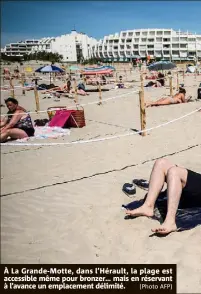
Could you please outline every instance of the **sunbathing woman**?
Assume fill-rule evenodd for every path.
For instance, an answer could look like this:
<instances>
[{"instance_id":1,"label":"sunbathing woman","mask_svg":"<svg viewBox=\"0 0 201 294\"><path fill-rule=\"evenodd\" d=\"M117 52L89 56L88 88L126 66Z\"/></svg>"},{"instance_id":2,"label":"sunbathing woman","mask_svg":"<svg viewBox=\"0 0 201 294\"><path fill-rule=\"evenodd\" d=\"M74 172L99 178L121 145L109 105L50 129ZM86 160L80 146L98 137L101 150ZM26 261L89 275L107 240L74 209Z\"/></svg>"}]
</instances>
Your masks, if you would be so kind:
<instances>
[{"instance_id":1,"label":"sunbathing woman","mask_svg":"<svg viewBox=\"0 0 201 294\"><path fill-rule=\"evenodd\" d=\"M190 102L189 101L192 97L193 96L189 96L186 100L185 98L186 90L184 88L180 88L178 93L176 94L172 97L165 97L158 100L154 102L148 102L144 105L147 107L155 106L166 105L182 103Z\"/></svg>"},{"instance_id":2,"label":"sunbathing woman","mask_svg":"<svg viewBox=\"0 0 201 294\"><path fill-rule=\"evenodd\" d=\"M166 159L162 158L163 159L158 159L155 163L150 176L149 188L146 199L143 205L137 209L131 210L127 210L126 214L133 216L143 216L152 217L154 214L154 209L155 203L160 193L163 188L165 181L167 184L167 196L168 200L167 205L167 214L165 220L162 225L160 225L152 230L153 232L161 234L167 234L171 232L177 231L176 220L176 214L179 204L182 203L188 207L200 207L201 201L201 175L195 172L182 167L176 165L170 162Z\"/></svg>"},{"instance_id":3,"label":"sunbathing woman","mask_svg":"<svg viewBox=\"0 0 201 294\"><path fill-rule=\"evenodd\" d=\"M9 98L5 100L6 105L9 109L7 117L0 121L0 139L1 143L6 142L9 137L12 139L21 139L29 137L34 135L35 130L34 130L30 115L28 114L24 108L18 105L18 101L13 98Z\"/></svg>"},{"instance_id":4,"label":"sunbathing woman","mask_svg":"<svg viewBox=\"0 0 201 294\"><path fill-rule=\"evenodd\" d=\"M67 92L67 85L65 84L62 86L57 86L48 90L43 91L40 93L44 94L53 92L58 91L63 92Z\"/></svg>"}]
</instances>

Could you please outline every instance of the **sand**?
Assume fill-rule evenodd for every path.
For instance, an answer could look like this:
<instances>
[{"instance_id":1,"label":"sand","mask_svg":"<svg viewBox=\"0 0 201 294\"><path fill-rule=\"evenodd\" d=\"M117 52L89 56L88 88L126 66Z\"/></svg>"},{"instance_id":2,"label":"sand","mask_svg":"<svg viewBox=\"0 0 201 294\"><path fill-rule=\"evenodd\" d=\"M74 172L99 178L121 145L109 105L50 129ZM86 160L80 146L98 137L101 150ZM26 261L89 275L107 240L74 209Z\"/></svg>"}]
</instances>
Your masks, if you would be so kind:
<instances>
[{"instance_id":1,"label":"sand","mask_svg":"<svg viewBox=\"0 0 201 294\"><path fill-rule=\"evenodd\" d=\"M135 198L129 198L121 191L123 183L130 182L134 178L143 178L148 179L154 162L157 158L165 157L173 162L201 173L201 138L200 125L201 113L197 112L192 115L160 128L151 131L144 137L135 134L128 136L97 142L81 144L54 146L1 146L1 225L1 253L2 263L134 263L176 263L178 271L177 284L178 293L201 293L200 268L201 261L200 257L201 231L200 226L188 231L173 233L164 238L150 237L152 228L158 225L158 221L145 218L124 220L125 212L121 209L121 205L131 202ZM67 142L95 139L128 133L140 128L139 94L130 92L139 89L140 82L136 82L133 89L120 89L102 93L103 99L128 93L124 97L104 102L102 106L95 104L84 106L87 127L80 129L71 129L71 135L54 140L37 140L36 143ZM184 115L200 107L201 103L195 100L197 96L197 87L201 81L201 77L188 76L184 78L187 95L193 95L193 102L186 104L147 108L147 128L156 126ZM22 97L20 88L16 93L21 105L30 110L35 110L33 90ZM150 101L169 94L169 87L165 88L145 89L145 100ZM40 93L40 106L43 111L49 106L68 105L73 105L74 101L62 97L60 102L55 102L51 99L43 99ZM92 93L87 97L79 97L79 103L86 103L98 100L98 93ZM137 189L136 199L142 198L145 194L143 190ZM33 114L32 118L46 118L46 114ZM134 78L135 72L127 78L139 80L139 76ZM6 91L2 93L2 99L7 97ZM3 113L7 110L2 108Z\"/></svg>"}]
</instances>

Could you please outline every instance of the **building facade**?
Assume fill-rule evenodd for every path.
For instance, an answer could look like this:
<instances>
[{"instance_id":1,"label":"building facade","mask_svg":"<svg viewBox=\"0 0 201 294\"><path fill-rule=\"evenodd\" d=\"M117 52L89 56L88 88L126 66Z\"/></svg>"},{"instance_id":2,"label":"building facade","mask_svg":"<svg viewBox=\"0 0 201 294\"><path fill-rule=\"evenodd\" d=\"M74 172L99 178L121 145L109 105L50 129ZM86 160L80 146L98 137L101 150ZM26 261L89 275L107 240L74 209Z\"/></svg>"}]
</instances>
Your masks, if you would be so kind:
<instances>
[{"instance_id":1,"label":"building facade","mask_svg":"<svg viewBox=\"0 0 201 294\"><path fill-rule=\"evenodd\" d=\"M39 42L39 40L31 39L29 40L27 40L13 43L7 44L3 50L3 53L7 55L8 56L17 56L21 57L26 54L28 54L32 51L32 47L37 46Z\"/></svg>"},{"instance_id":2,"label":"building facade","mask_svg":"<svg viewBox=\"0 0 201 294\"><path fill-rule=\"evenodd\" d=\"M92 56L92 48L97 42L97 40L88 36L85 34L76 32L76 30L72 30L70 34L63 35L55 38L51 45L51 48L52 52L61 54L63 57L63 61L66 62L80 62L84 60L90 59Z\"/></svg>"},{"instance_id":3,"label":"building facade","mask_svg":"<svg viewBox=\"0 0 201 294\"><path fill-rule=\"evenodd\" d=\"M106 61L130 61L137 57L145 58L148 56L152 56L153 58L157 58L171 60L188 60L201 59L201 35L193 34L189 32L174 31L173 29L139 29L137 30L132 30L122 31L113 35L106 36L96 44L93 48L93 56L102 59Z\"/></svg>"},{"instance_id":4,"label":"building facade","mask_svg":"<svg viewBox=\"0 0 201 294\"><path fill-rule=\"evenodd\" d=\"M5 46L4 50L3 50L6 55L11 56L18 56L22 57L25 54L33 53L43 51L57 53L63 56L63 62L78 62L92 58L92 47L97 43L96 39L90 37L83 33L79 33L74 30L72 30L70 34L67 34L56 37L51 37L43 38L39 40L27 40L23 42L12 43Z\"/></svg>"},{"instance_id":5,"label":"building facade","mask_svg":"<svg viewBox=\"0 0 201 294\"><path fill-rule=\"evenodd\" d=\"M32 47L31 53L35 53L40 51L51 52L52 52L52 42L56 39L53 37L48 37L44 38L43 38L39 40L38 40L37 44L36 44L33 46Z\"/></svg>"}]
</instances>

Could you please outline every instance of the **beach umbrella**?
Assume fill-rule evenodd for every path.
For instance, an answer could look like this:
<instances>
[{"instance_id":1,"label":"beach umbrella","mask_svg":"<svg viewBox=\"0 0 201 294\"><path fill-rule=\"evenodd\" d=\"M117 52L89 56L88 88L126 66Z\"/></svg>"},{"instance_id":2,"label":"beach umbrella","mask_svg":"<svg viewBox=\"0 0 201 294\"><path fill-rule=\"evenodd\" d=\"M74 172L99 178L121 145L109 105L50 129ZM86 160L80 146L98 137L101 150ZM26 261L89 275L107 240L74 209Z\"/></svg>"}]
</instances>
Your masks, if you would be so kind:
<instances>
[{"instance_id":1,"label":"beach umbrella","mask_svg":"<svg viewBox=\"0 0 201 294\"><path fill-rule=\"evenodd\" d=\"M73 65L69 67L69 70L72 71L79 71L80 69L78 66L74 65Z\"/></svg>"},{"instance_id":2,"label":"beach umbrella","mask_svg":"<svg viewBox=\"0 0 201 294\"><path fill-rule=\"evenodd\" d=\"M192 66L188 66L186 72L189 73L187 72L191 73L194 73L196 69L196 67L191 65Z\"/></svg>"},{"instance_id":3,"label":"beach umbrella","mask_svg":"<svg viewBox=\"0 0 201 294\"><path fill-rule=\"evenodd\" d=\"M34 71L37 72L46 73L50 73L50 84L51 82L51 73L63 73L64 71L64 70L56 66L52 65L45 65L47 66L43 66L39 68L36 70Z\"/></svg>"},{"instance_id":4,"label":"beach umbrella","mask_svg":"<svg viewBox=\"0 0 201 294\"><path fill-rule=\"evenodd\" d=\"M98 70L94 71L96 70L88 71L90 70L84 71L81 73L84 75L101 75L112 74L113 70L109 69L105 69L107 70Z\"/></svg>"},{"instance_id":5,"label":"beach umbrella","mask_svg":"<svg viewBox=\"0 0 201 294\"><path fill-rule=\"evenodd\" d=\"M28 73L29 73L33 72L33 68L31 67L27 67L23 70Z\"/></svg>"},{"instance_id":6,"label":"beach umbrella","mask_svg":"<svg viewBox=\"0 0 201 294\"><path fill-rule=\"evenodd\" d=\"M168 70L172 69L176 67L176 64L173 63L169 61L158 61L160 62L155 62L148 66L148 69L151 71Z\"/></svg>"}]
</instances>

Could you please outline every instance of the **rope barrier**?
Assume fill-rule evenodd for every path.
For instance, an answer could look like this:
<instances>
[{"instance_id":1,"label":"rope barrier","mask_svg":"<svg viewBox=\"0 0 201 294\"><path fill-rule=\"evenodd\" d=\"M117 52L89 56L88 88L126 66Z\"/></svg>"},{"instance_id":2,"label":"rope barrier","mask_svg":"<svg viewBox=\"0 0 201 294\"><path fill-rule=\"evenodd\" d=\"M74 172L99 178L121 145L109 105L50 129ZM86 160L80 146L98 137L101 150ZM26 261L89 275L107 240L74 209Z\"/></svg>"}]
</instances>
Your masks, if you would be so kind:
<instances>
[{"instance_id":1,"label":"rope barrier","mask_svg":"<svg viewBox=\"0 0 201 294\"><path fill-rule=\"evenodd\" d=\"M116 96L110 97L111 98L102 99L102 103L103 102L116 99L135 93L139 93L139 91L135 91L137 90L126 93ZM94 104L99 103L99 100L98 100L84 104L80 104L72 105L68 106L68 108L76 108L78 106L85 106ZM30 114L43 113L47 113L47 110L43 110L41 111L35 111L31 112L31 110L29 113L29 111L26 113ZM10 114L8 115L10 116L18 115L20 114L24 115L24 113L16 113L18 114L13 113L15 114ZM3 117L7 116L8 114L2 114L0 116L4 116ZM59 108L54 108L54 110L62 110Z\"/></svg>"},{"instance_id":2,"label":"rope barrier","mask_svg":"<svg viewBox=\"0 0 201 294\"><path fill-rule=\"evenodd\" d=\"M136 133L130 132L125 134L121 134L116 136L105 137L97 139L87 140L80 141L80 140L72 142L66 142L48 143L17 143L19 144L13 143L1 143L1 146L56 146L67 145L82 144L98 142L110 140L120 138L129 136L133 135L142 134L142 133L151 131L165 126L175 122L191 115L201 110L201 107L197 109L180 117L167 122L161 124L157 126L146 129L140 131L134 132Z\"/></svg>"}]
</instances>

